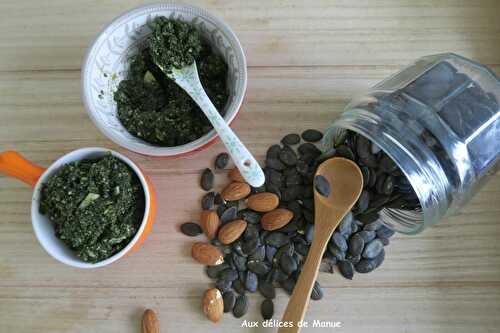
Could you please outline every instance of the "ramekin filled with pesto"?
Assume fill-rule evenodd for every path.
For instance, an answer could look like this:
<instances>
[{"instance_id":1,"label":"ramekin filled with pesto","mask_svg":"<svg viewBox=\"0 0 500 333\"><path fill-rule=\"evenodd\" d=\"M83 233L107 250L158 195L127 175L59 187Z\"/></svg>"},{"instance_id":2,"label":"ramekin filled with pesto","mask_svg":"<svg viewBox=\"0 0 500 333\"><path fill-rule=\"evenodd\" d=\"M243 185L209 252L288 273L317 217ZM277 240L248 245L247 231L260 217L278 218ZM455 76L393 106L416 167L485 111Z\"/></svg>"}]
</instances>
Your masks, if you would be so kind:
<instances>
[{"instance_id":1,"label":"ramekin filled with pesto","mask_svg":"<svg viewBox=\"0 0 500 333\"><path fill-rule=\"evenodd\" d=\"M139 247L150 230L155 213L155 196L153 187L147 178L137 166L124 155L102 148L83 148L64 155L47 169L40 167L26 160L16 152L11 151L0 153L0 171L21 180L34 187L31 211L32 223L36 236L44 249L53 257L64 264L80 268L95 268L105 266L117 260L133 249Z\"/></svg>"},{"instance_id":2,"label":"ramekin filled with pesto","mask_svg":"<svg viewBox=\"0 0 500 333\"><path fill-rule=\"evenodd\" d=\"M90 48L82 66L82 99L93 122L105 135L119 145L139 153L156 156L177 156L200 150L213 141L217 136L209 121L190 96L162 71L152 59L158 59L158 54L162 54L162 62L177 67L196 62L201 83L213 103L226 122L230 123L239 111L246 89L247 76L246 61L242 48L237 38L228 25L200 8L181 4L157 4L139 7L124 14L113 21L100 33Z\"/></svg>"}]
</instances>

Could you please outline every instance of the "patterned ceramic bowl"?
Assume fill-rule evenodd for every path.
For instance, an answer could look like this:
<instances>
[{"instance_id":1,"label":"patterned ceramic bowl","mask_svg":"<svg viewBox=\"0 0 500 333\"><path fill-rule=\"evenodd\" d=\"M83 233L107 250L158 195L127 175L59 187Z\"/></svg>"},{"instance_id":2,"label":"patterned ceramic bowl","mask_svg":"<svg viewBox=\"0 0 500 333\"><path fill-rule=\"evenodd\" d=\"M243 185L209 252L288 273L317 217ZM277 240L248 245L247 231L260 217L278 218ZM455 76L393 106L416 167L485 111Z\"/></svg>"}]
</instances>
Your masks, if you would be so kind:
<instances>
[{"instance_id":1,"label":"patterned ceramic bowl","mask_svg":"<svg viewBox=\"0 0 500 333\"><path fill-rule=\"evenodd\" d=\"M113 94L121 80L126 77L130 57L137 53L141 44L151 33L151 21L158 16L163 16L188 22L198 29L209 42L224 58L228 66L228 79L229 99L226 107L225 120L229 123L234 119L242 103L246 89L247 79L246 59L242 48L237 38L229 26L202 9L188 5L174 4L156 4L136 8L115 19L98 35L88 51L83 63L81 90L83 102L90 117L99 130L117 144L136 152L147 155L160 156L177 156L200 150L209 145L217 136L214 130L194 141L184 145L172 147L162 147L154 145L132 135L123 126L117 116L117 106L113 99Z\"/></svg>"}]
</instances>

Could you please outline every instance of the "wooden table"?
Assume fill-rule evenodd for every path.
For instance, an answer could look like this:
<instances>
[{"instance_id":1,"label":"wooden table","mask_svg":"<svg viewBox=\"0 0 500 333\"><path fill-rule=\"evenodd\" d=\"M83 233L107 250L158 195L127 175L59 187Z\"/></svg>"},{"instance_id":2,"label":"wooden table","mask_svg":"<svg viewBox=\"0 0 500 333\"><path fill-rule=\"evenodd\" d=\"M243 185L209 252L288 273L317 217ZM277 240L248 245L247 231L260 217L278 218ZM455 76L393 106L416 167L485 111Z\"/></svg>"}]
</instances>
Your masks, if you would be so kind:
<instances>
[{"instance_id":1,"label":"wooden table","mask_svg":"<svg viewBox=\"0 0 500 333\"><path fill-rule=\"evenodd\" d=\"M197 219L201 192L198 186L199 174L223 148L220 143L194 156L177 160L149 158L126 151L109 142L91 123L80 100L80 66L86 48L101 28L115 16L141 3L133 0L40 1L34 0L1 0L0 8L0 150L14 149L43 166L73 149L88 146L102 146L124 152L143 167L156 186L160 203L154 231L142 249L107 268L89 271L69 268L50 258L36 241L30 222L31 189L17 181L0 176L0 332L51 332L138 332L140 317L145 306L158 311L163 332L271 332L275 330L241 328L242 320L227 316L216 326L205 319L200 310L200 297L210 283L202 268L189 257L191 241L177 231L180 223ZM500 72L500 1L405 0L309 1L224 1L208 0L197 3L229 22L238 35L248 56L249 84L243 111L234 125L236 131L253 152L261 159L267 147L287 133L308 128L325 128L342 109L352 95L369 87L420 56L451 51L473 58ZM324 300L311 303L306 320L342 321L344 328L333 331L347 332L498 332L500 327L500 175L498 173L460 214L417 236L396 236L387 250L386 261L380 269L368 275L356 275L353 281L322 273L319 279L325 290ZM248 320L259 320L260 295L253 295ZM275 318L280 319L288 298L281 290L277 297ZM331 329L308 329L304 332L331 332Z\"/></svg>"}]
</instances>

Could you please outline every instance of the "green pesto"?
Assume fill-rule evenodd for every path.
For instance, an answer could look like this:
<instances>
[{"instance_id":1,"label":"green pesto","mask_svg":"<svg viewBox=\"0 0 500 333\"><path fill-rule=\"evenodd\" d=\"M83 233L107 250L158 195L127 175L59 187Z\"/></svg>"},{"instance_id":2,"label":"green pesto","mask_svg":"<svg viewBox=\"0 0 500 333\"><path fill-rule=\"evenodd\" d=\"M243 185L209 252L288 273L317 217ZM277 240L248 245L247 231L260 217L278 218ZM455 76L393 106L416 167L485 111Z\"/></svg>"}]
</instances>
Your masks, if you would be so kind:
<instances>
[{"instance_id":1,"label":"green pesto","mask_svg":"<svg viewBox=\"0 0 500 333\"><path fill-rule=\"evenodd\" d=\"M56 236L75 252L77 256L85 262L94 263L107 259L121 250L127 245L139 229L144 213L144 193L138 177L127 165L110 154L101 158L84 160L67 164L58 169L42 186L39 210L53 223Z\"/></svg>"},{"instance_id":2,"label":"green pesto","mask_svg":"<svg viewBox=\"0 0 500 333\"><path fill-rule=\"evenodd\" d=\"M153 22L153 32L149 39L150 51L153 61L157 64L164 70L169 71L173 68L181 68L192 64L199 56L202 46L201 38L197 30L189 24L181 21L168 19L165 17L157 17Z\"/></svg>"},{"instance_id":3,"label":"green pesto","mask_svg":"<svg viewBox=\"0 0 500 333\"><path fill-rule=\"evenodd\" d=\"M175 43L185 56L179 56L179 52L173 52L173 60L165 63L180 64L189 63L189 58L196 61L201 82L211 100L222 115L229 96L226 85L227 77L227 66L223 58L212 50L210 46L201 38L197 32L186 23L160 17L155 20L153 35L146 42L141 51L131 59L129 70L126 78L119 83L118 88L114 95L114 99L117 103L118 117L125 128L133 135L155 145L171 147L186 144L199 138L210 131L212 127L207 118L187 93L163 73L161 69L153 62L151 49L154 43L156 49L161 46L158 35L161 31L182 32ZM184 48L177 43L181 41L188 41L189 48ZM174 39L170 33L163 40L166 42ZM199 43L192 42L193 39L197 39Z\"/></svg>"}]
</instances>

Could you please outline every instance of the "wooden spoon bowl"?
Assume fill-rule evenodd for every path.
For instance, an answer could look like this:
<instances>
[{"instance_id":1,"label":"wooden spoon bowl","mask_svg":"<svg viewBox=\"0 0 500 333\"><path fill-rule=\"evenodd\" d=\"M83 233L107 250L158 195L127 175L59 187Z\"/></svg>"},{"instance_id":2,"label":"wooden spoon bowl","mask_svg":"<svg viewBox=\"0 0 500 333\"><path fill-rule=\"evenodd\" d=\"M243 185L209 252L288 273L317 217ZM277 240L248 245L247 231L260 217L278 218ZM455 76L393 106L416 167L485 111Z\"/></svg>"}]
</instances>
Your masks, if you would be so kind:
<instances>
[{"instance_id":1,"label":"wooden spoon bowl","mask_svg":"<svg viewBox=\"0 0 500 333\"><path fill-rule=\"evenodd\" d=\"M278 332L283 333L299 332L300 330L298 323L303 320L309 301L312 289L317 277L320 263L327 244L337 226L345 215L349 212L360 196L363 186L363 177L359 168L353 161L343 158L332 158L322 163L317 170L316 176L320 175L326 178L330 186L330 192L327 197L319 193L315 187L314 193L315 203L315 215L314 234L313 241L309 250L307 258L286 309L281 322L287 322L292 324L291 327L280 328Z\"/></svg>"}]
</instances>

